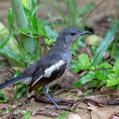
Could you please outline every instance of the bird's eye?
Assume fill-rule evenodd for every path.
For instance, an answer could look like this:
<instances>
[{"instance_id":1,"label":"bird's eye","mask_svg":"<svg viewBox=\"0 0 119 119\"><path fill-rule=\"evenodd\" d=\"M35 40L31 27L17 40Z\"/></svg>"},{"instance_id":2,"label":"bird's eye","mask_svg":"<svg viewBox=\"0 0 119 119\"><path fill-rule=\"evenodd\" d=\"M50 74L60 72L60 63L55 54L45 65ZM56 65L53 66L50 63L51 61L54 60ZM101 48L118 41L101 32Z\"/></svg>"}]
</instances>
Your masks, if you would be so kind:
<instances>
[{"instance_id":1,"label":"bird's eye","mask_svg":"<svg viewBox=\"0 0 119 119\"><path fill-rule=\"evenodd\" d=\"M77 34L74 32L69 33L73 36Z\"/></svg>"}]
</instances>

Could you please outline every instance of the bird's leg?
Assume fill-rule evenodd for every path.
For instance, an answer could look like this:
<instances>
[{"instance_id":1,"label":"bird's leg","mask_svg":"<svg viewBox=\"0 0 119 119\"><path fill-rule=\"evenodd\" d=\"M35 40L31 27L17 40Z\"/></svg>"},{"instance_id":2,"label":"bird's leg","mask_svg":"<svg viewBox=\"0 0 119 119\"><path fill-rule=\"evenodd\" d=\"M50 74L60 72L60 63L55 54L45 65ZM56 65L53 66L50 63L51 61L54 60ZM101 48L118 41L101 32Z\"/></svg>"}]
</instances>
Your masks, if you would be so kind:
<instances>
[{"instance_id":1,"label":"bird's leg","mask_svg":"<svg viewBox=\"0 0 119 119\"><path fill-rule=\"evenodd\" d=\"M49 93L49 87L47 86L45 86L43 90L44 93L50 101L54 104L57 109L61 109L60 108L57 104L55 100Z\"/></svg>"},{"instance_id":2,"label":"bird's leg","mask_svg":"<svg viewBox=\"0 0 119 119\"><path fill-rule=\"evenodd\" d=\"M54 99L56 103L61 103L62 101L62 99L57 98L53 97L52 93L49 92L50 96Z\"/></svg>"}]
</instances>

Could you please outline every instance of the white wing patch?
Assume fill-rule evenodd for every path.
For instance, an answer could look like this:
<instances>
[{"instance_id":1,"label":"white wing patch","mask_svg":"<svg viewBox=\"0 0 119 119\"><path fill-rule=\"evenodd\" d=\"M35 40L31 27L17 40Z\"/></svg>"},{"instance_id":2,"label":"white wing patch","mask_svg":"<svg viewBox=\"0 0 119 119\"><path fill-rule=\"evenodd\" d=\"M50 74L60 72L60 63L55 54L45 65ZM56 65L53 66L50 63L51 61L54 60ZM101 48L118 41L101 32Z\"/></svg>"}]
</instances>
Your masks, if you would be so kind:
<instances>
[{"instance_id":1,"label":"white wing patch","mask_svg":"<svg viewBox=\"0 0 119 119\"><path fill-rule=\"evenodd\" d=\"M57 70L63 65L64 65L65 62L62 60L59 61L52 65L44 71L44 77L49 78L51 75L53 71Z\"/></svg>"},{"instance_id":2,"label":"white wing patch","mask_svg":"<svg viewBox=\"0 0 119 119\"><path fill-rule=\"evenodd\" d=\"M44 74L42 75L34 81L32 85L35 85L41 78L46 77L44 78L49 78L51 75L53 71L58 70L61 66L65 64L66 63L62 60L59 60L59 61L49 67L50 68L45 69Z\"/></svg>"}]
</instances>

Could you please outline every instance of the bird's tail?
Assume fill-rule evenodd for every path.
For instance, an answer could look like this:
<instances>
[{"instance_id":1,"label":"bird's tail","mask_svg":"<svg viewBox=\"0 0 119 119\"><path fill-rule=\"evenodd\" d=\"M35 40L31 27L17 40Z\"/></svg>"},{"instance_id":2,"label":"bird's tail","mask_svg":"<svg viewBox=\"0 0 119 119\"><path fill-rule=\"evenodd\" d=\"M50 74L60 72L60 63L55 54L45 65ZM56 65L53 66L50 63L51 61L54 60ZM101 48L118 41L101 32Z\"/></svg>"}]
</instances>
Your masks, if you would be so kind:
<instances>
[{"instance_id":1,"label":"bird's tail","mask_svg":"<svg viewBox=\"0 0 119 119\"><path fill-rule=\"evenodd\" d=\"M1 84L0 85L0 89L2 89L6 87L16 83L23 80L29 80L27 79L31 77L27 77L23 75L21 75L17 77L9 80Z\"/></svg>"}]
</instances>

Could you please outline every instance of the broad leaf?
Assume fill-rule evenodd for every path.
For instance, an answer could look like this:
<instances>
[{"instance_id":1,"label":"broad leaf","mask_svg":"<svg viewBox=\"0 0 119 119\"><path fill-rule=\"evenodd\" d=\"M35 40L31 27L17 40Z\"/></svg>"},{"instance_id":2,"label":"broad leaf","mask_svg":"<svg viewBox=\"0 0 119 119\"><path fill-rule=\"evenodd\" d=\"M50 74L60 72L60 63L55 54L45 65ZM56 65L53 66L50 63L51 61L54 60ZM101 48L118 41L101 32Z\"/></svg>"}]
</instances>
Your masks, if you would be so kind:
<instances>
[{"instance_id":1,"label":"broad leaf","mask_svg":"<svg viewBox=\"0 0 119 119\"><path fill-rule=\"evenodd\" d=\"M75 87L80 87L80 86L85 84L94 79L95 77L95 72L89 72L88 74L82 77L79 81L74 84Z\"/></svg>"}]
</instances>

